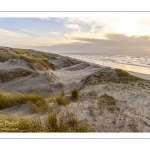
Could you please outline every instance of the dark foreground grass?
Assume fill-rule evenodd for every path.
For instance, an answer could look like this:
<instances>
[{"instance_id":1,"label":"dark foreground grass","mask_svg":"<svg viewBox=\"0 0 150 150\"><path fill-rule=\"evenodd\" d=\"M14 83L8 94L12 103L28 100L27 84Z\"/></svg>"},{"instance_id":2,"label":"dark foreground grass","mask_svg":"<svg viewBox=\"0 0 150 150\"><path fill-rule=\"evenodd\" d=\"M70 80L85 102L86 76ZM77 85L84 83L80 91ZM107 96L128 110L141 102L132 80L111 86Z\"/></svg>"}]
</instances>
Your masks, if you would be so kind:
<instances>
[{"instance_id":1,"label":"dark foreground grass","mask_svg":"<svg viewBox=\"0 0 150 150\"><path fill-rule=\"evenodd\" d=\"M39 118L31 119L33 118L27 118L19 116L4 116L6 115L0 116L0 132L89 132L93 131L93 127L92 127L85 121L83 121L79 120L75 114L69 113L67 111L67 113L59 115L55 113L52 113L48 115L42 120Z\"/></svg>"},{"instance_id":2,"label":"dark foreground grass","mask_svg":"<svg viewBox=\"0 0 150 150\"><path fill-rule=\"evenodd\" d=\"M99 108L101 111L102 112L105 110L110 111L108 112L120 111L120 109L117 105L117 103L115 99L113 97L106 94L102 95L99 99Z\"/></svg>"},{"instance_id":3,"label":"dark foreground grass","mask_svg":"<svg viewBox=\"0 0 150 150\"><path fill-rule=\"evenodd\" d=\"M77 100L79 98L79 94L77 89L73 89L71 92L71 95L74 100Z\"/></svg>"},{"instance_id":4,"label":"dark foreground grass","mask_svg":"<svg viewBox=\"0 0 150 150\"><path fill-rule=\"evenodd\" d=\"M21 68L17 68L10 71L4 70L2 70L0 72L0 81L3 82L7 82L17 78L22 77L28 76L32 74L36 74L35 75L37 74L31 71L26 70Z\"/></svg>"},{"instance_id":5,"label":"dark foreground grass","mask_svg":"<svg viewBox=\"0 0 150 150\"><path fill-rule=\"evenodd\" d=\"M80 119L74 114L76 113L72 113L69 112L65 113L59 116L55 114L57 113L53 113L47 116L46 121L46 131L49 132L90 132L94 129L85 121L78 120Z\"/></svg>"},{"instance_id":6,"label":"dark foreground grass","mask_svg":"<svg viewBox=\"0 0 150 150\"><path fill-rule=\"evenodd\" d=\"M42 112L46 112L48 109L48 104L42 96L34 93L29 94L27 93L12 93L1 91L0 94L0 109L4 109L7 108L21 104L26 103L30 108L30 109L33 113Z\"/></svg>"},{"instance_id":7,"label":"dark foreground grass","mask_svg":"<svg viewBox=\"0 0 150 150\"><path fill-rule=\"evenodd\" d=\"M19 116L9 116L3 115L5 116L0 116L0 132L40 132L44 131L42 127L41 121L38 119L32 119Z\"/></svg>"}]
</instances>

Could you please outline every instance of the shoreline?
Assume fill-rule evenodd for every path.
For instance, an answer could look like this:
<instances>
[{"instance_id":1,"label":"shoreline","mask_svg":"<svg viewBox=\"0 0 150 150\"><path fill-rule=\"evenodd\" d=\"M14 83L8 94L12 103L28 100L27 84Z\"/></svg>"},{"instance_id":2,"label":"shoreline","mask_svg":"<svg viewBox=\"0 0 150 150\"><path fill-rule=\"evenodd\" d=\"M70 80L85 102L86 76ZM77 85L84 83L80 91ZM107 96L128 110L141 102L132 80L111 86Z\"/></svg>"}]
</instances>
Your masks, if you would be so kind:
<instances>
[{"instance_id":1,"label":"shoreline","mask_svg":"<svg viewBox=\"0 0 150 150\"><path fill-rule=\"evenodd\" d=\"M150 80L150 75L139 73L130 71L126 71L132 75L137 76L135 77L139 77L143 79Z\"/></svg>"},{"instance_id":2,"label":"shoreline","mask_svg":"<svg viewBox=\"0 0 150 150\"><path fill-rule=\"evenodd\" d=\"M150 76L145 74L129 71L129 73L147 80L138 79L121 70L114 69L120 66L110 67L107 65L101 65L94 62L89 62L66 56L41 53L34 51L29 51L30 53L26 55L26 59L17 54L15 58L12 57L11 61L9 57L5 62L0 62L1 74L1 82L0 86L3 90L0 93L1 96L0 101L0 115L5 116L0 120L4 122L13 119L12 121L19 121L24 124L18 124L18 129L12 131L21 132L25 129L26 132L150 132L150 117L149 119L150 111ZM46 61L46 63L40 63L39 59L35 59L35 54ZM22 121L17 117L18 115L29 120ZM12 53L11 49L5 53L2 49L4 58L7 53ZM34 119L38 121L36 125L32 123ZM13 118L9 119L10 114ZM10 129L14 127L10 125ZM45 65L49 63L49 66ZM55 126L53 125L55 120ZM27 124L23 122L29 122ZM4 130L0 130L1 133Z\"/></svg>"},{"instance_id":3,"label":"shoreline","mask_svg":"<svg viewBox=\"0 0 150 150\"><path fill-rule=\"evenodd\" d=\"M150 75L142 73L140 73L132 71L125 70L126 72L130 73L130 74L143 79L150 80ZM108 67L110 66L101 65L96 63L94 63L83 60L75 58L68 56L67 57L78 60L79 61L86 62L84 63L89 63L91 65L96 65L102 67ZM110 67L110 68L116 69L114 67ZM125 69L121 69L123 70ZM62 54L62 56L63 56L63 55ZM119 69L120 69L120 68L119 67Z\"/></svg>"}]
</instances>

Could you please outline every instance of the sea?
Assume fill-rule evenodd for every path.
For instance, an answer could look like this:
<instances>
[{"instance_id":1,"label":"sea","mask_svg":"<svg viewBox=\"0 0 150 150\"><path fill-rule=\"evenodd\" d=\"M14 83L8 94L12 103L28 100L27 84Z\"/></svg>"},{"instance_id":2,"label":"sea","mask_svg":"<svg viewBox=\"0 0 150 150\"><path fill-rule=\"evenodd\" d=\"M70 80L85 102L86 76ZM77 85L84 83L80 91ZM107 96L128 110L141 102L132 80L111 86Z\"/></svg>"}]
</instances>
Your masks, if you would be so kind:
<instances>
[{"instance_id":1,"label":"sea","mask_svg":"<svg viewBox=\"0 0 150 150\"><path fill-rule=\"evenodd\" d=\"M122 69L128 71L130 71L145 74L150 75L150 55L134 54L136 55L116 55L108 54L110 55L102 54L92 54L74 53L75 54L69 53L64 53L61 55L66 56L80 60L93 63L100 65L109 67L113 68L117 68Z\"/></svg>"}]
</instances>

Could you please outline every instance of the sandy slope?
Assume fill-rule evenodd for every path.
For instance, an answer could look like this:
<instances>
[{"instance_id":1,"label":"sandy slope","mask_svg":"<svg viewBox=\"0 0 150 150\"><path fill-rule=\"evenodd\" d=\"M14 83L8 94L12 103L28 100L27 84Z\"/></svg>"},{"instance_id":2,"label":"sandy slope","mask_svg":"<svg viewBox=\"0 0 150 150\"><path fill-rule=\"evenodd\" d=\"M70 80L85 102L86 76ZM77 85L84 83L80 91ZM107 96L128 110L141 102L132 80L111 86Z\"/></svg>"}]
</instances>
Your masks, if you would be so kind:
<instances>
[{"instance_id":1,"label":"sandy slope","mask_svg":"<svg viewBox=\"0 0 150 150\"><path fill-rule=\"evenodd\" d=\"M70 67L64 68L60 70L54 71L52 71L54 75L55 74L58 77L60 82L64 85L64 88L65 92L69 92L74 88L76 88L76 85L84 78L88 75L89 75L99 70L101 68L95 68L92 66L87 66L85 63L81 63Z\"/></svg>"},{"instance_id":2,"label":"sandy slope","mask_svg":"<svg viewBox=\"0 0 150 150\"><path fill-rule=\"evenodd\" d=\"M149 80L150 80L150 75L138 73L134 72L128 71L130 74L144 79Z\"/></svg>"},{"instance_id":3,"label":"sandy slope","mask_svg":"<svg viewBox=\"0 0 150 150\"><path fill-rule=\"evenodd\" d=\"M93 85L89 85L84 87L80 91L80 96L78 101L72 102L67 106L56 107L61 110L59 112L71 111L77 114L82 119L87 119L97 132L150 132L150 82L148 81L140 82L140 81L125 83L118 83L102 82L97 85L93 79ZM59 66L60 68L56 70L46 69L36 69L34 70L29 67L25 61L18 59L14 59L14 61L0 62L0 70L5 70L9 71L17 68L21 68L34 72L30 75L25 77L16 78L8 82L0 83L0 88L6 91L25 92L36 92L43 95L54 95L61 92L62 88L68 96L70 96L69 92L83 82L80 81L84 79L88 76L99 71L104 71L104 75L112 73L113 77L117 77L116 72L106 67L99 67L94 64L90 64L85 62L80 62L73 64L65 60L68 58L65 58L60 56L56 59L51 61L55 64ZM21 105L12 107L0 111L1 114L19 114L28 117L43 116L46 114L32 114L29 110L26 104ZM111 96L116 100L116 104L112 110L107 109L101 110L99 103L100 97L105 94ZM150 80L150 76L133 72L128 72L131 74L144 79ZM49 105L55 109L56 106L51 103ZM7 48L10 53L11 49Z\"/></svg>"}]
</instances>

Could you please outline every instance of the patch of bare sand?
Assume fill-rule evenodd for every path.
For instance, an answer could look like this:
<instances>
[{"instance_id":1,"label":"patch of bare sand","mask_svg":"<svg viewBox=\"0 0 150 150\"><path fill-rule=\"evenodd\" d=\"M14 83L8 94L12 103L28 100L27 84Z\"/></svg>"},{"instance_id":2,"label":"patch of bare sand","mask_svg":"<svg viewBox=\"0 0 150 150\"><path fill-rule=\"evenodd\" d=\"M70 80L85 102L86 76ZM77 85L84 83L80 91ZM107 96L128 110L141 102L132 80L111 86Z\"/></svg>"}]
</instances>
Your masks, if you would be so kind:
<instances>
[{"instance_id":1,"label":"patch of bare sand","mask_svg":"<svg viewBox=\"0 0 150 150\"><path fill-rule=\"evenodd\" d=\"M143 79L150 80L150 75L140 73L128 71L130 74L138 77Z\"/></svg>"},{"instance_id":2,"label":"patch of bare sand","mask_svg":"<svg viewBox=\"0 0 150 150\"><path fill-rule=\"evenodd\" d=\"M61 69L62 70L53 71L51 72L59 78L59 82L61 82L64 86L64 88L65 92L69 92L74 88L76 88L76 86L82 79L91 74L98 71L99 70L101 69L99 68L95 68L94 66L90 66L83 64L77 64L77 65ZM76 69L77 68L79 69Z\"/></svg>"}]
</instances>

